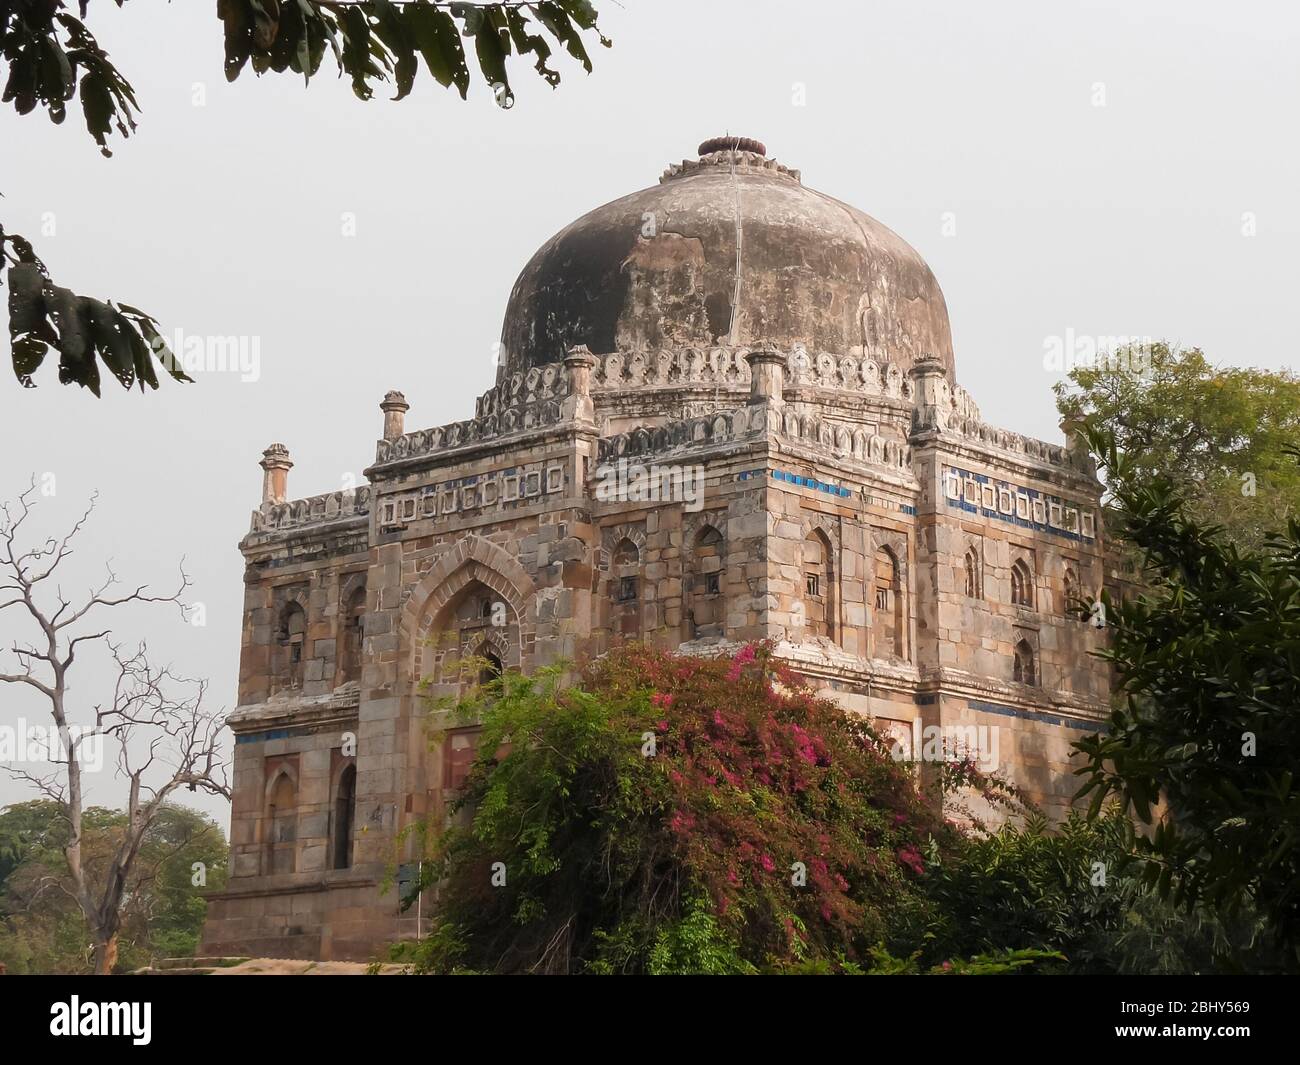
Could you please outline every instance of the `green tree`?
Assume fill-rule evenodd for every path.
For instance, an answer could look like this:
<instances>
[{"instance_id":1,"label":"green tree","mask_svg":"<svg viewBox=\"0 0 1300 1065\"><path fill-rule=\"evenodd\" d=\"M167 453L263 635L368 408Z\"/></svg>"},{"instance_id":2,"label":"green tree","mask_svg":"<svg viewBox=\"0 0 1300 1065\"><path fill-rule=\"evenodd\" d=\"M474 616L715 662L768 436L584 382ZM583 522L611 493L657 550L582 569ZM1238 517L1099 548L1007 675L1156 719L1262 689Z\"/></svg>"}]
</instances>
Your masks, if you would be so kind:
<instances>
[{"instance_id":1,"label":"green tree","mask_svg":"<svg viewBox=\"0 0 1300 1065\"><path fill-rule=\"evenodd\" d=\"M6 807L0 815L0 959L10 973L88 973L94 965L93 937L77 903L63 853L72 829L59 803L44 799ZM202 890L221 887L225 882L228 848L217 824L205 815L178 805L166 804L145 833L137 862L132 867L123 913L117 971L129 971L162 958L192 955L196 949L206 908ZM125 834L128 820L124 812L95 807L87 808L83 820L85 865L91 878L98 880L111 874L112 857Z\"/></svg>"},{"instance_id":2,"label":"green tree","mask_svg":"<svg viewBox=\"0 0 1300 1065\"><path fill-rule=\"evenodd\" d=\"M1094 815L1111 796L1151 828L1135 840L1145 883L1189 909L1205 904L1229 921L1251 910L1262 920L1269 944L1284 954L1290 967L1300 968L1300 624L1300 524L1295 519L1256 548L1242 548L1197 515L1199 500L1176 469L1151 471L1146 453L1121 450L1109 425L1088 422L1081 429L1109 483L1112 527L1140 553L1146 590L1122 603L1107 603L1110 646L1101 654L1115 665L1118 701L1107 730L1076 744L1086 757L1084 794L1091 792Z\"/></svg>"},{"instance_id":3,"label":"green tree","mask_svg":"<svg viewBox=\"0 0 1300 1065\"><path fill-rule=\"evenodd\" d=\"M593 30L603 46L611 44L597 28L597 14L590 0L480 3L403 0L218 0L217 13L224 27L225 75L232 82L248 67L257 74L290 72L310 82L328 56L362 101L372 97L376 88L391 81L399 100L409 95L421 67L438 83L466 97L471 80L469 54L501 107L514 104L507 63L511 55L531 59L536 72L554 88L561 76L551 64L553 45L564 49L590 73L591 65L582 34ZM158 388L155 360L177 381L188 381L150 315L126 304L83 296L55 284L29 241L0 225L0 271L8 265L10 329L13 369L21 384L29 388L51 348L58 352L58 382L81 385L100 395L100 363L123 387ZM42 106L55 124L65 121L68 102L78 98L86 127L107 157L112 134L127 138L136 127L138 106L133 88L85 25L90 0L0 0L0 70L9 69L1 100L25 115Z\"/></svg>"},{"instance_id":4,"label":"green tree","mask_svg":"<svg viewBox=\"0 0 1300 1065\"><path fill-rule=\"evenodd\" d=\"M1161 341L1149 346L1124 348L1101 359L1095 367L1077 368L1055 386L1058 408L1068 423L1089 419L1111 431L1134 476L1168 475L1179 481L1189 514L1204 524L1221 524L1230 538L1245 546L1261 546L1268 530L1284 527L1289 517L1300 516L1300 468L1285 454L1285 446L1300 439L1300 376L1248 368L1223 368L1212 365L1199 348L1179 349Z\"/></svg>"}]
</instances>

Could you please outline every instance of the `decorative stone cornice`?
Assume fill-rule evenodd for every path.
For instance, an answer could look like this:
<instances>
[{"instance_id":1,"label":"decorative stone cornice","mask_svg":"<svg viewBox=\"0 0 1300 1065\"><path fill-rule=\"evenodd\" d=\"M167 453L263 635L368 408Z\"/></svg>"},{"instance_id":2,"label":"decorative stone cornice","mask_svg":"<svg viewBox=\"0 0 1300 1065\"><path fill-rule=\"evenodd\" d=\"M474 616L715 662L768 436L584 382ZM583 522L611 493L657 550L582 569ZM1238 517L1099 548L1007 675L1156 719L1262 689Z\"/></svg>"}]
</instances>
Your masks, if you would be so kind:
<instances>
[{"instance_id":1,"label":"decorative stone cornice","mask_svg":"<svg viewBox=\"0 0 1300 1065\"><path fill-rule=\"evenodd\" d=\"M359 686L353 682L325 694L314 697L282 692L272 696L266 701L238 706L227 715L225 723L237 737L271 729L291 723L296 729L355 719L359 702Z\"/></svg>"},{"instance_id":2,"label":"decorative stone cornice","mask_svg":"<svg viewBox=\"0 0 1300 1065\"><path fill-rule=\"evenodd\" d=\"M342 521L355 520L363 524L369 512L371 490L369 485L363 485L353 490L332 492L295 501L264 504L252 513L250 528L252 534L288 530Z\"/></svg>"}]
</instances>

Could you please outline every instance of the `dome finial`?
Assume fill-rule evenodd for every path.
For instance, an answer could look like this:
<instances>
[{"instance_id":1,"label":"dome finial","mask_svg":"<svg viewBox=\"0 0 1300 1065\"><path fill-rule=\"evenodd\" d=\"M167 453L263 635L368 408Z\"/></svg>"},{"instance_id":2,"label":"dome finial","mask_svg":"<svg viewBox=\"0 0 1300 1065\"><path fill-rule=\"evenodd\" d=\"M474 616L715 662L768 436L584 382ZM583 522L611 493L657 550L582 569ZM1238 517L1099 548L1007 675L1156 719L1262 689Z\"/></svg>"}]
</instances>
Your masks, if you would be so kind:
<instances>
[{"instance_id":1,"label":"dome finial","mask_svg":"<svg viewBox=\"0 0 1300 1065\"><path fill-rule=\"evenodd\" d=\"M697 153L702 156L716 152L734 150L750 152L766 157L767 153L766 146L760 141L750 138L727 135L707 139L698 146Z\"/></svg>"}]
</instances>

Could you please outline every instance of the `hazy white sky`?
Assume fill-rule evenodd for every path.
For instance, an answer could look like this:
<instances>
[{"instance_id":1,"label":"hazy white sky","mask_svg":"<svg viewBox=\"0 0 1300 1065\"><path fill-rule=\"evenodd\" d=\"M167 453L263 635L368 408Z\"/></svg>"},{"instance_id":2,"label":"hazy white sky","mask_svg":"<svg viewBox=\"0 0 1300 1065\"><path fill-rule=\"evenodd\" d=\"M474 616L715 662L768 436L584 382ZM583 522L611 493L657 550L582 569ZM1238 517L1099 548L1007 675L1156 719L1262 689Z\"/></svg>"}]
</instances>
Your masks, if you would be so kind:
<instances>
[{"instance_id":1,"label":"hazy white sky","mask_svg":"<svg viewBox=\"0 0 1300 1065\"><path fill-rule=\"evenodd\" d=\"M958 377L993 424L1059 440L1044 351L1051 337L1138 335L1198 344L1220 363L1294 367L1293 311L1300 282L1300 152L1294 132L1300 95L1300 10L1263 2L818 2L811 0L597 0L613 49L593 48L592 76L561 55L562 85L552 92L522 63L513 68L518 102L507 112L477 83L467 104L424 78L408 100L357 102L346 83L324 75L307 89L291 75L223 80L221 30L211 2L134 0L123 10L94 3L88 23L134 85L143 110L139 132L103 160L72 109L64 126L0 111L0 219L33 239L59 284L144 307L172 334L242 336L258 343L261 373L254 382L226 372L141 397L107 383L102 401L42 374L32 392L0 377L0 498L13 498L32 475L54 474L55 496L41 501L46 528L63 528L97 488L101 501L76 558L90 578L107 556L124 579L168 582L183 555L208 623L188 628L160 609L116 619L120 638L143 636L182 672L210 677L217 702L234 704L244 569L236 547L260 494L260 450L278 440L292 450L291 497L336 490L372 461L384 391L405 390L411 429L464 418L493 379L493 348L513 278L540 243L587 209L655 182L667 163L694 155L698 141L723 132L756 137L814 187L861 207L918 247L939 278L952 318ZM41 706L0 688L0 722L40 714ZM97 699L105 673L92 663L74 691L84 709ZM91 798L118 806L121 790L100 778ZM0 804L30 797L25 787L0 779ZM7 648L17 631L0 613L0 642Z\"/></svg>"}]
</instances>

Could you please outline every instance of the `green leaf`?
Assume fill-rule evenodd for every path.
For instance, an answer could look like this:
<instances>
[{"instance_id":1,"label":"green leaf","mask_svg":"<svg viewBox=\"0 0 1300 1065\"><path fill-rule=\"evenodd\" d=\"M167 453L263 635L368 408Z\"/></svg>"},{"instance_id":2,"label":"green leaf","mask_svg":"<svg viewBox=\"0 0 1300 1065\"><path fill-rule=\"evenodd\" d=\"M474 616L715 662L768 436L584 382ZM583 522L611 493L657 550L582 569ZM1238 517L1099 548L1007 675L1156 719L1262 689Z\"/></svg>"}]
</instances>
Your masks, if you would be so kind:
<instances>
[{"instance_id":1,"label":"green leaf","mask_svg":"<svg viewBox=\"0 0 1300 1065\"><path fill-rule=\"evenodd\" d=\"M469 73L461 39L451 15L424 3L420 3L407 10L416 44L432 76L444 87L455 85L463 99L468 95Z\"/></svg>"}]
</instances>

